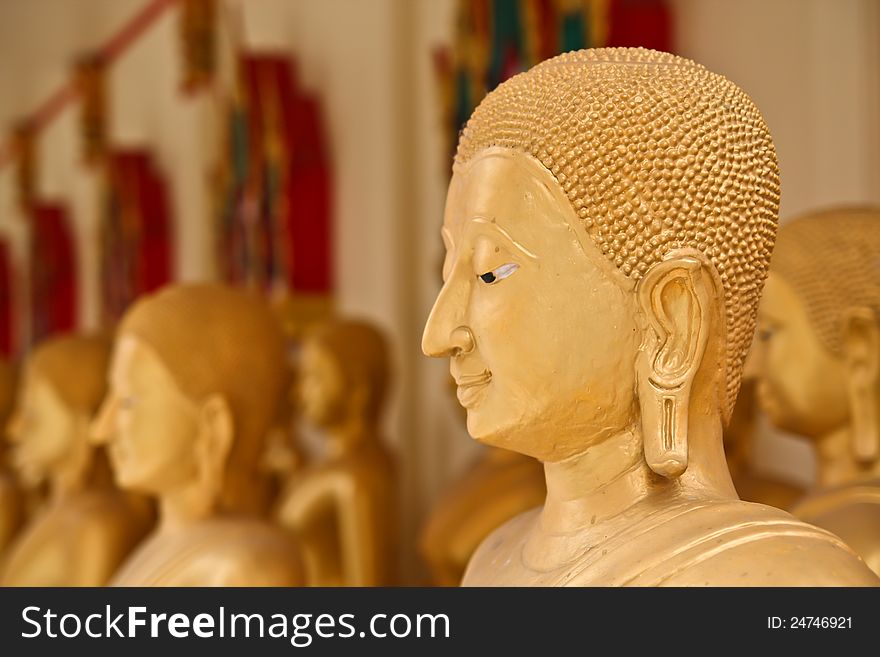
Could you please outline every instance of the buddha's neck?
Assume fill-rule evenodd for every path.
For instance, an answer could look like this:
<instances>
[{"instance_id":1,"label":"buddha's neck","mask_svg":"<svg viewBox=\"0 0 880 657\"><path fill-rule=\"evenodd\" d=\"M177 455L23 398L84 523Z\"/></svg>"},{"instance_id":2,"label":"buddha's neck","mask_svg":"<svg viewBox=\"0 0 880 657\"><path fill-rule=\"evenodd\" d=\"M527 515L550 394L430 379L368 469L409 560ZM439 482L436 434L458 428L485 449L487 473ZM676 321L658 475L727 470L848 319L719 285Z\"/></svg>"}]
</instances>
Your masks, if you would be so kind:
<instances>
[{"instance_id":1,"label":"buddha's neck","mask_svg":"<svg viewBox=\"0 0 880 657\"><path fill-rule=\"evenodd\" d=\"M89 486L92 466L92 455L91 448L84 444L77 446L53 472L49 480L49 491L50 499L54 501L60 501L70 496L81 492Z\"/></svg>"},{"instance_id":2,"label":"buddha's neck","mask_svg":"<svg viewBox=\"0 0 880 657\"><path fill-rule=\"evenodd\" d=\"M585 451L562 461L544 463L547 488L547 496L540 520L541 531L548 534L563 534L573 532L616 515L648 496L659 479L644 462L641 437L636 430L627 430L590 447Z\"/></svg>"},{"instance_id":3,"label":"buddha's neck","mask_svg":"<svg viewBox=\"0 0 880 657\"><path fill-rule=\"evenodd\" d=\"M200 481L195 481L180 488L163 493L159 499L160 521L160 531L172 531L204 520L213 515L216 504L216 496L206 489Z\"/></svg>"},{"instance_id":4,"label":"buddha's neck","mask_svg":"<svg viewBox=\"0 0 880 657\"><path fill-rule=\"evenodd\" d=\"M730 474L735 479L739 476L744 474L751 469L751 446L749 443L750 436L736 435L724 444L725 453Z\"/></svg>"},{"instance_id":5,"label":"buddha's neck","mask_svg":"<svg viewBox=\"0 0 880 657\"><path fill-rule=\"evenodd\" d=\"M853 439L851 427L845 424L823 436L816 442L817 484L822 487L835 486L851 481L880 474L877 465L863 463L856 459L852 446Z\"/></svg>"}]
</instances>

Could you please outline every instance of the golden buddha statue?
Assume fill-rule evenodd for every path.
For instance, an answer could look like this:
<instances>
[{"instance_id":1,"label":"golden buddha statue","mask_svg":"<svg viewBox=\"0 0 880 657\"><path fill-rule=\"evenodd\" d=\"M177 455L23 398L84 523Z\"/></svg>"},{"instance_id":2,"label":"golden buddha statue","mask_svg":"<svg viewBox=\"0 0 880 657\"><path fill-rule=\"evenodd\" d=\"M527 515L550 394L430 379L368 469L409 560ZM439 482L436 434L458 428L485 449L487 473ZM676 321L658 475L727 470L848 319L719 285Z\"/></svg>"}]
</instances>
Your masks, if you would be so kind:
<instances>
[{"instance_id":1,"label":"golden buddha statue","mask_svg":"<svg viewBox=\"0 0 880 657\"><path fill-rule=\"evenodd\" d=\"M813 446L817 464L817 487L791 509L796 516L833 532L848 543L880 575L880 208L838 208L798 218L780 228L773 264L759 312L760 337L756 345L759 402L774 425L807 438Z\"/></svg>"},{"instance_id":2,"label":"golden buddha statue","mask_svg":"<svg viewBox=\"0 0 880 657\"><path fill-rule=\"evenodd\" d=\"M802 488L758 468L753 461L752 449L754 440L758 406L755 393L755 380L743 380L731 417L723 432L723 441L728 465L733 483L740 499L747 501L760 503L783 509L788 509L805 494Z\"/></svg>"},{"instance_id":3,"label":"golden buddha statue","mask_svg":"<svg viewBox=\"0 0 880 657\"><path fill-rule=\"evenodd\" d=\"M110 392L92 428L94 440L107 444L118 485L158 498L160 525L121 566L111 583L118 586L250 586L301 585L302 567L297 543L284 532L257 517L265 505L264 488L256 473L266 433L275 419L279 400L284 390L283 340L279 329L267 306L256 296L219 285L174 285L139 300L122 318L110 369Z\"/></svg>"},{"instance_id":4,"label":"golden buddha statue","mask_svg":"<svg viewBox=\"0 0 880 657\"><path fill-rule=\"evenodd\" d=\"M686 59L644 49L597 49L562 54L500 84L475 110L461 136L448 193L442 233L447 251L443 285L424 330L423 351L430 356L448 357L471 436L480 442L527 454L544 462L547 496L543 507L510 520L481 544L466 570L463 585L732 585L878 585L879 580L839 538L771 507L739 501L731 480L722 446L722 425L734 404L775 234L779 194L777 161L770 134L753 102L731 82Z\"/></svg>"},{"instance_id":5,"label":"golden buddha statue","mask_svg":"<svg viewBox=\"0 0 880 657\"><path fill-rule=\"evenodd\" d=\"M295 479L283 496L277 512L278 521L297 535L303 543L308 583L315 586L371 586L392 585L396 582L397 504L395 466L391 455L381 440L379 421L388 383L388 360L386 342L378 331L366 323L347 320L332 320L316 327L304 338L299 363L299 403L304 419L322 432L326 449L324 457L308 467Z\"/></svg>"},{"instance_id":6,"label":"golden buddha statue","mask_svg":"<svg viewBox=\"0 0 880 657\"><path fill-rule=\"evenodd\" d=\"M332 298L326 295L314 295L292 294L285 292L271 299L271 308L280 325L285 341L287 369L291 386L287 394L283 395L278 420L267 436L265 449L260 461L260 472L271 482L272 505L276 506L285 490L294 484L294 480L301 472L309 458L301 443L298 427L298 396L296 392L297 363L302 341L309 328L324 321L333 314Z\"/></svg>"},{"instance_id":7,"label":"golden buddha statue","mask_svg":"<svg viewBox=\"0 0 880 657\"><path fill-rule=\"evenodd\" d=\"M542 465L534 458L512 451L487 446L482 453L460 478L445 490L435 505L421 533L419 544L421 554L430 571L432 583L437 586L459 586L468 562L478 546L492 531L519 514L539 506L543 503L546 493Z\"/></svg>"},{"instance_id":8,"label":"golden buddha statue","mask_svg":"<svg viewBox=\"0 0 880 657\"><path fill-rule=\"evenodd\" d=\"M9 429L16 469L28 485L35 486L45 480L48 484L48 501L19 533L9 549L0 574L0 583L6 586L104 586L124 558L149 529L151 519L150 508L141 500L131 499L113 486L103 452L89 443L88 426L105 393L106 369L111 343L102 337L74 335L51 339L37 347L26 361L16 407Z\"/></svg>"},{"instance_id":9,"label":"golden buddha statue","mask_svg":"<svg viewBox=\"0 0 880 657\"><path fill-rule=\"evenodd\" d=\"M24 494L12 470L8 465L6 459L6 426L13 407L16 384L16 375L15 368L8 362L0 359L0 559L11 540L23 522L25 513Z\"/></svg>"}]
</instances>

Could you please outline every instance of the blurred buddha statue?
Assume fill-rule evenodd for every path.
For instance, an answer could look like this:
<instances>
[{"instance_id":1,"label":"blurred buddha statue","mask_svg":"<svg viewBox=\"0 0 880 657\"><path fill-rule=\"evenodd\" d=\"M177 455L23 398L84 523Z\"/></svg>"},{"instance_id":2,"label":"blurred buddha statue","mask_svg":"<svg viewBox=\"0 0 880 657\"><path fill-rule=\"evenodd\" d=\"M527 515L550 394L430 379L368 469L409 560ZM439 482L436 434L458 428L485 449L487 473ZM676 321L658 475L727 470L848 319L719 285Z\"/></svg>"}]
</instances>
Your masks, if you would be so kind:
<instances>
[{"instance_id":1,"label":"blurred buddha statue","mask_svg":"<svg viewBox=\"0 0 880 657\"><path fill-rule=\"evenodd\" d=\"M306 456L296 439L295 429L287 420L285 412L279 421L267 432L265 447L259 460L258 469L260 476L270 480L271 498L273 502L279 499L290 481L301 473L306 463Z\"/></svg>"},{"instance_id":2,"label":"blurred buddha statue","mask_svg":"<svg viewBox=\"0 0 880 657\"><path fill-rule=\"evenodd\" d=\"M284 293L272 299L271 308L280 325L285 340L286 360L291 386L287 394L283 395L277 422L267 435L265 448L260 461L260 471L271 481L272 500L275 505L288 487L294 484L293 480L301 473L307 461L308 455L301 443L298 427L299 405L296 392L297 366L302 339L310 327L326 320L332 313L332 298L327 295L308 295Z\"/></svg>"},{"instance_id":3,"label":"blurred buddha statue","mask_svg":"<svg viewBox=\"0 0 880 657\"><path fill-rule=\"evenodd\" d=\"M448 357L470 434L480 442L530 455L544 463L547 495L544 507L518 516L491 534L479 547L465 572L464 585L877 585L880 581L839 538L771 507L739 501L731 481L722 444L722 423L733 408L775 234L779 193L776 157L767 127L751 100L731 82L686 59L653 51L623 48L576 51L548 60L500 85L480 103L461 135L450 184L442 233L447 251L443 285L424 330L423 349L427 355Z\"/></svg>"},{"instance_id":4,"label":"blurred buddha statue","mask_svg":"<svg viewBox=\"0 0 880 657\"><path fill-rule=\"evenodd\" d=\"M374 327L358 321L333 320L316 327L303 341L299 366L299 399L304 419L322 432L326 449L324 457L302 473L284 495L278 510L278 522L297 533L304 545L309 585L377 586L394 584L396 580L397 505L395 468L392 457L382 443L379 422L388 384L388 355L384 338Z\"/></svg>"},{"instance_id":5,"label":"blurred buddha statue","mask_svg":"<svg viewBox=\"0 0 880 657\"><path fill-rule=\"evenodd\" d=\"M543 503L546 493L542 466L537 460L517 452L487 446L466 472L446 489L434 506L420 536L420 551L429 568L433 584L439 586L459 586L467 564L477 547L492 531L519 514L539 506Z\"/></svg>"},{"instance_id":6,"label":"blurred buddha statue","mask_svg":"<svg viewBox=\"0 0 880 657\"><path fill-rule=\"evenodd\" d=\"M761 303L758 354L758 395L760 404L774 425L807 438L813 447L817 463L817 486L791 510L795 515L841 536L875 572L880 573L880 208L838 208L801 217L781 227L764 298Z\"/></svg>"},{"instance_id":7,"label":"blurred buddha statue","mask_svg":"<svg viewBox=\"0 0 880 657\"><path fill-rule=\"evenodd\" d=\"M89 443L88 427L104 395L110 342L102 337L75 335L51 339L36 348L25 364L15 412L9 427L16 469L27 485L35 486L44 480L49 484L48 500L17 536L4 561L0 583L9 586L98 586L106 584L117 567L149 529L151 514L145 501L131 498L114 487L103 451Z\"/></svg>"},{"instance_id":8,"label":"blurred buddha statue","mask_svg":"<svg viewBox=\"0 0 880 657\"><path fill-rule=\"evenodd\" d=\"M25 514L25 506L24 493L14 473L7 463L6 432L7 423L13 408L16 385L16 372L14 367L5 360L0 360L0 559L11 540L23 522Z\"/></svg>"},{"instance_id":9,"label":"blurred buddha statue","mask_svg":"<svg viewBox=\"0 0 880 657\"><path fill-rule=\"evenodd\" d=\"M731 417L723 433L724 446L731 477L738 495L742 500L764 504L783 509L789 509L796 500L803 496L803 489L756 467L752 452L758 410L755 394L755 384L753 380L743 380Z\"/></svg>"},{"instance_id":10,"label":"blurred buddha statue","mask_svg":"<svg viewBox=\"0 0 880 657\"><path fill-rule=\"evenodd\" d=\"M272 424L285 385L282 335L267 306L256 296L219 285L177 285L141 299L122 318L110 370L110 393L92 429L95 440L107 443L117 483L123 487L155 496L159 501L160 525L121 567L111 583L120 586L246 586L301 585L302 569L297 543L283 531L257 518L266 503L257 470L266 434Z\"/></svg>"},{"instance_id":11,"label":"blurred buddha statue","mask_svg":"<svg viewBox=\"0 0 880 657\"><path fill-rule=\"evenodd\" d=\"M273 313L280 323L282 331L288 346L296 350L311 327L325 321L333 315L333 300L331 296L323 294L294 294L286 292L273 297L271 304Z\"/></svg>"}]
</instances>

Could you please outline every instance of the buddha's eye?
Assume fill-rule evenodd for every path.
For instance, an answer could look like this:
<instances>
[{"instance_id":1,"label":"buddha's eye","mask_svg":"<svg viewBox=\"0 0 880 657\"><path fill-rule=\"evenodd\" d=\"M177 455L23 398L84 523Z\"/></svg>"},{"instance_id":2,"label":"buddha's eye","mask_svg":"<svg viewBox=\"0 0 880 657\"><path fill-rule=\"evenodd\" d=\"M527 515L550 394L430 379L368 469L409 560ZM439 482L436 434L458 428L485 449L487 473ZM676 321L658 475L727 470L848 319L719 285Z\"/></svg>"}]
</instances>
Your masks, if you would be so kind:
<instances>
[{"instance_id":1,"label":"buddha's eye","mask_svg":"<svg viewBox=\"0 0 880 657\"><path fill-rule=\"evenodd\" d=\"M758 328L757 334L757 339L761 342L769 342L777 331L777 327L773 326L766 325Z\"/></svg>"},{"instance_id":2,"label":"buddha's eye","mask_svg":"<svg viewBox=\"0 0 880 657\"><path fill-rule=\"evenodd\" d=\"M493 284L511 275L518 269L519 265L514 263L507 263L491 271L479 275L479 277L485 284Z\"/></svg>"}]
</instances>

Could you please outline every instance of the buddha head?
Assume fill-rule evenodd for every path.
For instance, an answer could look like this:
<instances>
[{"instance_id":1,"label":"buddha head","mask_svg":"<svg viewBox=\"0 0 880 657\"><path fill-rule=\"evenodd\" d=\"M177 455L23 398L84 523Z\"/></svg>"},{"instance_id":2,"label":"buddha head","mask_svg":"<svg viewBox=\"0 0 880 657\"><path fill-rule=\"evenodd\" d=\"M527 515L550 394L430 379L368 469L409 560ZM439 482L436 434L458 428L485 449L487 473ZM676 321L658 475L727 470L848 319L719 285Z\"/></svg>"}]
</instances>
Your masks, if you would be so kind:
<instances>
[{"instance_id":1,"label":"buddha head","mask_svg":"<svg viewBox=\"0 0 880 657\"><path fill-rule=\"evenodd\" d=\"M62 472L86 473L92 462L93 454L88 438L88 427L105 394L106 375L111 346L110 341L101 336L69 335L47 340L38 346L26 360L14 411L8 427L9 437L13 445L13 459L16 469L27 483L34 485L47 480Z\"/></svg>"},{"instance_id":2,"label":"buddha head","mask_svg":"<svg viewBox=\"0 0 880 657\"><path fill-rule=\"evenodd\" d=\"M388 385L388 357L385 339L378 330L366 322L340 319L323 322L307 333L302 346L299 365L299 405L304 418L312 425L325 429L348 427L352 429L373 429L378 422Z\"/></svg>"},{"instance_id":3,"label":"buddha head","mask_svg":"<svg viewBox=\"0 0 880 657\"><path fill-rule=\"evenodd\" d=\"M548 60L498 86L476 109L461 135L448 192L442 234L446 249L444 283L425 327L422 350L428 355L449 357L460 403L468 410L468 430L477 441L558 462L624 430L640 430L646 462L656 473L671 477L682 474L703 446L687 439L699 421L720 424L728 417L736 397L775 234L779 193L776 154L767 128L753 102L733 83L684 58L648 50L615 48L572 52Z\"/></svg>"},{"instance_id":4,"label":"buddha head","mask_svg":"<svg viewBox=\"0 0 880 657\"><path fill-rule=\"evenodd\" d=\"M773 424L786 430L816 439L847 426L851 428L853 456L862 461L875 461L880 455L880 257L880 208L838 208L802 216L781 227L771 270L759 311L760 329L755 351L759 403Z\"/></svg>"},{"instance_id":5,"label":"buddha head","mask_svg":"<svg viewBox=\"0 0 880 657\"><path fill-rule=\"evenodd\" d=\"M197 488L205 502L223 509L238 508L246 501L236 498L257 485L254 476L263 448L264 437L272 425L285 384L284 346L281 331L266 304L254 294L220 285L174 285L139 300L121 319L109 372L109 395L92 429L94 439L107 444L117 483L123 487L159 496Z\"/></svg>"}]
</instances>

